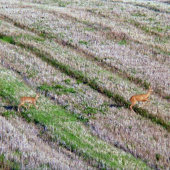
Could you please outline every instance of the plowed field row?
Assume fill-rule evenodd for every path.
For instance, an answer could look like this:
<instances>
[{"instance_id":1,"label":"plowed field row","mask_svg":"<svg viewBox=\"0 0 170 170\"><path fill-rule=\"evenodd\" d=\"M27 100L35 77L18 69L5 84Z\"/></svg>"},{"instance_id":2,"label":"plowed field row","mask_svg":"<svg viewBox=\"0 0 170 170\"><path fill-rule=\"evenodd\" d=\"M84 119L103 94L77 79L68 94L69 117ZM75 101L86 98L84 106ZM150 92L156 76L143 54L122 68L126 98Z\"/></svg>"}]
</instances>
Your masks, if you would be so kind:
<instances>
[{"instance_id":1,"label":"plowed field row","mask_svg":"<svg viewBox=\"0 0 170 170\"><path fill-rule=\"evenodd\" d=\"M166 50L161 46L160 42L154 46L152 42L147 40L161 36L160 32L155 35L153 29L148 33L140 27L128 22L133 17L127 13L134 13L133 4L128 4L124 10L130 6L132 11L126 11L125 15L117 14L120 18L116 17L112 18L108 10L104 12L103 7L99 8L93 8L87 5L87 9L77 6L67 6L67 13L65 8L48 6L28 1L21 4L19 1L14 1L15 5L9 6L11 8L2 8L0 38L4 42L0 42L1 56L1 65L21 75L23 81L33 89L37 89L41 94L51 98L51 102L61 106L70 113L76 116L77 119L86 122L85 128L89 129L91 133L111 147L121 149L146 162L151 168L168 168L170 161L168 156L170 151L169 135L170 109L168 100L160 98L160 93L165 99L169 94L169 66L168 49ZM134 94L147 92L148 82L153 86L157 93L152 94L150 104L144 109L134 108L139 115L129 112L129 98ZM60 134L63 141L75 148L73 151L82 152L82 145L76 146L66 138ZM104 163L106 168L114 167L109 156L109 163L101 155L100 160ZM15 93L15 104L19 102L19 96L27 95L28 90L19 92L17 97ZM68 133L70 125L73 129L73 124L60 124ZM98 151L96 157L91 153L84 152L88 157L92 157L96 161L98 161ZM144 39L132 35L132 30L136 30L138 35L142 37L145 35ZM133 27L129 37L126 27ZM123 3L115 3L117 8L122 8ZM74 131L74 136L80 135L75 129L78 125L77 122ZM141 9L134 14L141 15ZM28 116L31 112L22 110ZM46 112L46 108L40 107L38 113L41 109ZM40 122L44 122L40 117L36 117ZM135 21L141 23L143 19ZM146 13L151 10L143 11L142 12ZM108 24L109 19L113 20ZM149 64L146 70L146 63ZM160 73L160 67L163 71ZM7 2L4 6L8 6ZM155 15L154 11L151 15ZM128 168L132 167L132 163Z\"/></svg>"}]
</instances>

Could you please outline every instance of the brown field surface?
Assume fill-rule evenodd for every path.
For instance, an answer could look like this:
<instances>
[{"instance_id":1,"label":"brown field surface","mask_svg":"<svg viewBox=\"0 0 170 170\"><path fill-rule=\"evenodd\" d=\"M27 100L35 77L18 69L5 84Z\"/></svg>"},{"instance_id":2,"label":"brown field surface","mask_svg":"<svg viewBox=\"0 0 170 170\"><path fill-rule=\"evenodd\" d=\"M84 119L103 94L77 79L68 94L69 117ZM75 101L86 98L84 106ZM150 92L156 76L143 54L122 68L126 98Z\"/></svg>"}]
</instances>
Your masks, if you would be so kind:
<instances>
[{"instance_id":1,"label":"brown field surface","mask_svg":"<svg viewBox=\"0 0 170 170\"><path fill-rule=\"evenodd\" d=\"M167 0L143 1L128 0L124 1L109 0L111 1L93 0L86 1L80 0L20 0L4 1L0 0L0 107L0 143L1 148L0 155L0 168L29 169L155 169L169 169L170 165L170 4ZM147 93L150 85L154 91L150 97L150 103L142 108L138 108L141 104L139 102L134 108L135 113L131 113L129 108L130 104L129 98L133 95ZM37 91L41 96L37 102L38 110L33 107L29 111L21 107L21 113L16 112L20 97L29 95L33 97Z\"/></svg>"}]
</instances>

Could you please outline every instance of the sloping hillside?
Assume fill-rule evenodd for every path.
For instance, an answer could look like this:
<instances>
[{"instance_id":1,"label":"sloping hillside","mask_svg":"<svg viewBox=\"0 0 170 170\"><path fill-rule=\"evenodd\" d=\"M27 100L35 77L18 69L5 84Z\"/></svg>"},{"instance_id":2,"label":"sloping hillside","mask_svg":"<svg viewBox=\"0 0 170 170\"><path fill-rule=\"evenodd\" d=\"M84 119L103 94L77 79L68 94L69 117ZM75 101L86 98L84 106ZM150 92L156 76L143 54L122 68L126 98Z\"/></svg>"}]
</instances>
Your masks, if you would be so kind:
<instances>
[{"instance_id":1,"label":"sloping hillside","mask_svg":"<svg viewBox=\"0 0 170 170\"><path fill-rule=\"evenodd\" d=\"M62 0L8 0L4 1L0 0L0 77L0 136L1 140L0 167L6 169L12 168L17 169L169 169L170 165L170 70L170 4L166 1L135 1L131 0L123 1L109 1L91 0L87 2L80 0L74 1ZM134 107L135 113L131 113L129 109L130 104L129 100L132 95L146 93L151 85L155 91L151 94L149 105L139 109L140 103ZM42 96L37 101L37 111L33 106L28 110L21 106L21 114L17 111L21 96L30 96L34 97L37 92Z\"/></svg>"}]
</instances>

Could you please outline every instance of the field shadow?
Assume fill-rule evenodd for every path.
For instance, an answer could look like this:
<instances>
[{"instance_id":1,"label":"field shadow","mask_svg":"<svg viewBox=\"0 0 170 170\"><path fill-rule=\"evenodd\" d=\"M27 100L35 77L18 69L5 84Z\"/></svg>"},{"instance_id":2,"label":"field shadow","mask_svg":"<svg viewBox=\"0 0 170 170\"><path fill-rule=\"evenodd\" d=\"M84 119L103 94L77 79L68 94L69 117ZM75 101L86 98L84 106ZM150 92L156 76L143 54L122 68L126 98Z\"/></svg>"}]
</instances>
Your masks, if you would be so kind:
<instances>
[{"instance_id":1,"label":"field shadow","mask_svg":"<svg viewBox=\"0 0 170 170\"><path fill-rule=\"evenodd\" d=\"M107 105L111 108L115 107L118 108L123 107L123 105L115 104L109 104Z\"/></svg>"},{"instance_id":2,"label":"field shadow","mask_svg":"<svg viewBox=\"0 0 170 170\"><path fill-rule=\"evenodd\" d=\"M8 111L13 111L11 110L15 111L18 111L18 106L13 106L10 105L6 106L1 106Z\"/></svg>"}]
</instances>

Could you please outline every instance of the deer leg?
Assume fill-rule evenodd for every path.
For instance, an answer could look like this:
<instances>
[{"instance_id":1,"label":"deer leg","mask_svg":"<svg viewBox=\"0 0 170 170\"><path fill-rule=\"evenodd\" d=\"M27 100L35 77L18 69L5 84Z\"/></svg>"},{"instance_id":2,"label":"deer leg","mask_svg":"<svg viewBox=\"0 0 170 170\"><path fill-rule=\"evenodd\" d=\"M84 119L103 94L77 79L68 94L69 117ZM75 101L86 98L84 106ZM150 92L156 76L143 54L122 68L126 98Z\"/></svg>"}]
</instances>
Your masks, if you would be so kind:
<instances>
[{"instance_id":1,"label":"deer leg","mask_svg":"<svg viewBox=\"0 0 170 170\"><path fill-rule=\"evenodd\" d=\"M149 104L150 100L147 100L146 105L145 106Z\"/></svg>"},{"instance_id":2,"label":"deer leg","mask_svg":"<svg viewBox=\"0 0 170 170\"><path fill-rule=\"evenodd\" d=\"M23 106L27 109L27 108L24 104L24 102L21 102L18 106L18 112L20 112L20 107Z\"/></svg>"},{"instance_id":3,"label":"deer leg","mask_svg":"<svg viewBox=\"0 0 170 170\"><path fill-rule=\"evenodd\" d=\"M139 108L144 106L145 104L145 106L149 104L147 103L151 102L147 99L143 101L143 105L141 106L139 106ZM144 104L144 102L145 102L145 103Z\"/></svg>"},{"instance_id":4,"label":"deer leg","mask_svg":"<svg viewBox=\"0 0 170 170\"><path fill-rule=\"evenodd\" d=\"M132 104L130 106L131 113L133 111L135 113L133 109L132 108L136 103L138 101L131 102Z\"/></svg>"},{"instance_id":5,"label":"deer leg","mask_svg":"<svg viewBox=\"0 0 170 170\"><path fill-rule=\"evenodd\" d=\"M142 106L139 106L139 108L144 106L145 104L146 103L142 102Z\"/></svg>"},{"instance_id":6,"label":"deer leg","mask_svg":"<svg viewBox=\"0 0 170 170\"><path fill-rule=\"evenodd\" d=\"M29 109L31 104L29 103L28 109Z\"/></svg>"},{"instance_id":7,"label":"deer leg","mask_svg":"<svg viewBox=\"0 0 170 170\"><path fill-rule=\"evenodd\" d=\"M35 106L35 101L33 104L37 110L36 104Z\"/></svg>"},{"instance_id":8,"label":"deer leg","mask_svg":"<svg viewBox=\"0 0 170 170\"><path fill-rule=\"evenodd\" d=\"M26 107L23 103L22 107L23 105L27 110L27 105Z\"/></svg>"},{"instance_id":9,"label":"deer leg","mask_svg":"<svg viewBox=\"0 0 170 170\"><path fill-rule=\"evenodd\" d=\"M149 97L147 98L146 98L145 102L146 100L146 105L148 105L149 101L150 103Z\"/></svg>"},{"instance_id":10,"label":"deer leg","mask_svg":"<svg viewBox=\"0 0 170 170\"><path fill-rule=\"evenodd\" d=\"M20 108L21 104L19 104L18 107L18 112L20 112Z\"/></svg>"}]
</instances>

